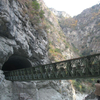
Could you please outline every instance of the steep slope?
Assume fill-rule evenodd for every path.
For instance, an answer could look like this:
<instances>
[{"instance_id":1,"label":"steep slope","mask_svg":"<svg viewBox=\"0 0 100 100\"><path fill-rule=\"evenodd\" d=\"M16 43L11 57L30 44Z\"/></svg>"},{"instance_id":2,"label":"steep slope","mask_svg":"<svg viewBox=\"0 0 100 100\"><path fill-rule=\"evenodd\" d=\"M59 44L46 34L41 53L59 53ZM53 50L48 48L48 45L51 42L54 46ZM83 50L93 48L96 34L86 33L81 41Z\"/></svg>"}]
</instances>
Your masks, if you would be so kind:
<instances>
[{"instance_id":1,"label":"steep slope","mask_svg":"<svg viewBox=\"0 0 100 100\"><path fill-rule=\"evenodd\" d=\"M59 20L60 25L67 38L69 38L70 45L71 43L73 47L77 48L79 53L84 56L85 55L93 54L95 53L99 53L100 51L100 43L99 45L100 39L100 4L98 4L94 6L85 10L80 14L74 17L75 18L70 18L66 19L64 18Z\"/></svg>"},{"instance_id":2,"label":"steep slope","mask_svg":"<svg viewBox=\"0 0 100 100\"><path fill-rule=\"evenodd\" d=\"M80 14L72 18L59 17L58 15L58 17L60 26L62 29L68 40L70 44L71 45L73 46L73 50L81 56L89 55L91 54L100 53L100 4L98 4L94 6L85 10ZM76 90L77 92L77 90L81 92L90 93L92 91L94 91L95 87L94 85L97 79L79 80L78 78L77 80L73 80L72 82Z\"/></svg>"},{"instance_id":3,"label":"steep slope","mask_svg":"<svg viewBox=\"0 0 100 100\"><path fill-rule=\"evenodd\" d=\"M65 81L66 85L61 84L62 81L38 81L32 82L34 81L28 82L11 82L6 80L3 74L3 71L1 71L3 65L11 56L15 55L23 57L28 59L31 63L33 67L38 65L41 64L45 64L49 63L48 50L51 60L51 61L67 59L75 55L70 46L66 41L67 41L64 34L63 36L60 26L59 28L58 20L57 20L55 15L50 12L50 11L45 5L42 0L38 0L38 2L35 0L0 0L0 91L0 100L17 100L21 99L26 100L39 100L39 99L43 100L47 100L49 96L50 100L54 99L57 100L63 100L63 98L68 98L69 100L73 100L73 90L71 86L71 82L69 81ZM44 95L43 93L45 93L45 97ZM61 35L60 33L61 30ZM66 88L63 87L65 86Z\"/></svg>"},{"instance_id":4,"label":"steep slope","mask_svg":"<svg viewBox=\"0 0 100 100\"><path fill-rule=\"evenodd\" d=\"M48 41L49 43L48 48L49 52L49 56L52 62L53 61L61 61L61 60L73 58L78 56L78 54L74 52L72 46L71 46L66 38L66 36L64 35L62 30L60 26L58 21L59 21L57 16L55 16L55 14L51 12L52 11L48 9L43 2L41 3L43 11L45 12L44 16L45 16L44 20L42 24L46 26L47 27L43 27L45 28L48 35ZM70 17L68 16L70 15L66 14L67 17ZM60 16L62 14L64 14L60 12Z\"/></svg>"},{"instance_id":5,"label":"steep slope","mask_svg":"<svg viewBox=\"0 0 100 100\"><path fill-rule=\"evenodd\" d=\"M52 11L56 16L61 17L70 18L71 16L65 12L63 11L58 11L53 8L49 8L51 12Z\"/></svg>"}]
</instances>

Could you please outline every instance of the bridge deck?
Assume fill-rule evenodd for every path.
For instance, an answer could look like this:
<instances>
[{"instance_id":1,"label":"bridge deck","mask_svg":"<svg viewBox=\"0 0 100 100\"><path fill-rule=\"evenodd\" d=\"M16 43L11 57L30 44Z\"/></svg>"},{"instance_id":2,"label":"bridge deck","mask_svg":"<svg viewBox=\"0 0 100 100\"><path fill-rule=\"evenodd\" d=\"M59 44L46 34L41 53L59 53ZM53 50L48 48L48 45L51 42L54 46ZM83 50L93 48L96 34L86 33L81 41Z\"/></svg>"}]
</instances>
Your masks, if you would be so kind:
<instances>
[{"instance_id":1,"label":"bridge deck","mask_svg":"<svg viewBox=\"0 0 100 100\"><path fill-rule=\"evenodd\" d=\"M22 81L39 80L64 80L80 78L87 78L100 77L100 54L96 54L88 56L72 59L63 61L49 64L36 66L36 67L27 68L18 70L15 70L8 72L3 73L5 74L5 78L8 80L15 81Z\"/></svg>"}]
</instances>

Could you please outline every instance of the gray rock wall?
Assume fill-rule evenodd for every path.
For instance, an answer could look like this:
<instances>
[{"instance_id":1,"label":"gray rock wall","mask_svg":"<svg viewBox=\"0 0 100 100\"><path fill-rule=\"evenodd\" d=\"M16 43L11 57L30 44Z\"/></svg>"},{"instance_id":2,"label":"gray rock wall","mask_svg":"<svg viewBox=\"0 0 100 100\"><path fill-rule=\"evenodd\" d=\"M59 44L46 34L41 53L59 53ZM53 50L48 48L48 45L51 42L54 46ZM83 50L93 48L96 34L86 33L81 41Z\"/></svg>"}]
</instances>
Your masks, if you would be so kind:
<instances>
[{"instance_id":1,"label":"gray rock wall","mask_svg":"<svg viewBox=\"0 0 100 100\"><path fill-rule=\"evenodd\" d=\"M47 35L45 31L41 29L42 30L36 30L29 21L29 19L28 15L25 15L24 17L22 10L23 10L23 6L17 1L13 0L1 0L0 3L0 67L2 67L2 64L13 54L14 54L29 58L32 62L36 61L36 60L41 63L46 63L48 62L47 51Z\"/></svg>"},{"instance_id":2,"label":"gray rock wall","mask_svg":"<svg viewBox=\"0 0 100 100\"><path fill-rule=\"evenodd\" d=\"M99 8L100 10L100 4L98 4L90 8L86 9L80 14L76 16L73 18L72 19L72 20L76 20L77 23L76 24L74 28L65 28L67 27L62 28L64 33L65 33L66 36L69 40L70 44L74 45L74 47L75 47L79 50L78 52L84 56L87 55L98 53L100 53L100 43L99 45L100 39L100 27L99 29L100 25L99 27L100 19L100 13Z\"/></svg>"},{"instance_id":3,"label":"gray rock wall","mask_svg":"<svg viewBox=\"0 0 100 100\"><path fill-rule=\"evenodd\" d=\"M2 71L1 70L3 65L9 58L11 56L15 54L16 55L24 57L30 60L31 61L33 66L35 66L38 64L45 64L49 62L47 48L48 41L46 32L42 29L37 30L36 27L36 25L32 25L27 14L24 15L23 12L23 8L24 10L25 6L20 4L17 0L0 0L0 100L73 100L73 96L72 89L71 85L68 86L71 88L67 89L66 87L64 91L64 95L62 89L64 89L64 87L61 83L60 81L44 81L18 82L12 82L5 80L5 78ZM69 82L68 82L69 84L71 83ZM66 89L68 90L66 91L65 91Z\"/></svg>"}]
</instances>

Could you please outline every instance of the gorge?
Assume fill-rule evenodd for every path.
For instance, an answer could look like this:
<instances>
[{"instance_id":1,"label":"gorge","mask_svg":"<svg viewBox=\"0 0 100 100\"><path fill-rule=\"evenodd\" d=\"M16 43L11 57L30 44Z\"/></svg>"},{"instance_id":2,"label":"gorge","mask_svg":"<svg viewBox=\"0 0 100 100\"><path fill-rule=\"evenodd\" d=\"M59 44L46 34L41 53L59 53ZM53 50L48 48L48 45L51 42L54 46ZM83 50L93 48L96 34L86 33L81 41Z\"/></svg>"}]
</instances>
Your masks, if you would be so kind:
<instances>
[{"instance_id":1,"label":"gorge","mask_svg":"<svg viewBox=\"0 0 100 100\"><path fill-rule=\"evenodd\" d=\"M10 61L14 62L13 66L16 66L19 61L17 60L20 60L20 65L19 63L18 67L22 66L21 67L26 65L36 67L34 66L46 64L53 62L74 58L99 52L99 45L100 37L99 39L100 34L99 27L99 19L100 15L99 11L100 5L96 5L84 11L79 15L72 18L68 15L64 13L63 12L64 16L62 16L60 11L60 16L55 15L53 12L46 7L45 3L41 0L7 0L1 0L0 3L0 91L0 100L79 100L75 97L77 97L75 93L75 88L73 87L72 80L54 81L56 80L50 81L43 81L17 82L13 82L6 80L2 70L3 66L10 67L6 70L10 70L12 66L8 64L11 63ZM78 96L82 97L82 95L77 93ZM83 96L86 97L85 93ZM13 60L9 60L12 58ZM64 17L67 16L67 18Z\"/></svg>"}]
</instances>

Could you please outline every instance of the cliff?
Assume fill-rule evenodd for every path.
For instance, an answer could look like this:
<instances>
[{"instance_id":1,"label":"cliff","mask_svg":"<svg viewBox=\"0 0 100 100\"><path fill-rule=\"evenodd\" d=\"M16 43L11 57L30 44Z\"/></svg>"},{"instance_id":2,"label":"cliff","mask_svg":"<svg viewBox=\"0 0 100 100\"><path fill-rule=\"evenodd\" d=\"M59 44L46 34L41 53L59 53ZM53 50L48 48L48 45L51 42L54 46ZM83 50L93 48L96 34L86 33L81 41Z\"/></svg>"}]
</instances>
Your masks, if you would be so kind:
<instances>
[{"instance_id":1,"label":"cliff","mask_svg":"<svg viewBox=\"0 0 100 100\"><path fill-rule=\"evenodd\" d=\"M80 14L72 18L66 18L68 19L64 18L59 20L60 25L67 38L69 38L69 41L72 46L78 50L75 50L81 54L81 56L82 56L98 53L100 52L99 44L100 40L100 31L99 27L100 21L100 4L96 4L98 5L95 5L90 8L86 9Z\"/></svg>"},{"instance_id":2,"label":"cliff","mask_svg":"<svg viewBox=\"0 0 100 100\"><path fill-rule=\"evenodd\" d=\"M50 12L48 8L45 5L42 0L38 0L38 2L35 0L34 1L30 0L31 1L25 0L1 0L0 3L0 91L0 100L66 100L64 99L73 100L74 98L74 92L71 86L71 82L69 81L41 81L21 82L13 82L5 80L5 77L2 70L1 70L6 61L12 56L16 55L20 57L24 57L24 58L28 59L33 67L38 65L41 64L46 64L56 60L58 61L62 59L68 59L72 57L70 56L78 56L73 51L71 47L67 41L64 34L62 34L62 31L58 23L58 20L56 20L56 16Z\"/></svg>"},{"instance_id":3,"label":"cliff","mask_svg":"<svg viewBox=\"0 0 100 100\"><path fill-rule=\"evenodd\" d=\"M58 11L53 8L49 8L51 12L52 11L56 16L61 17L70 18L71 16L65 12L63 11Z\"/></svg>"},{"instance_id":4,"label":"cliff","mask_svg":"<svg viewBox=\"0 0 100 100\"><path fill-rule=\"evenodd\" d=\"M68 40L70 44L71 45L72 45L74 51L80 55L80 56L84 56L93 54L100 53L100 30L99 26L100 22L100 4L96 4L98 5L95 5L90 8L86 9L80 14L72 18L61 18L57 17L59 18L59 22L60 26L62 29ZM77 90L82 92L82 91L86 93L89 93L95 90L95 86L94 85L96 81L96 79L90 79L86 80L85 78L85 80L81 79L83 80L78 80L74 81L76 82L75 84L77 85L74 85L76 89ZM92 94L90 94L90 95L86 97L86 100L90 99L92 100L96 99L96 96Z\"/></svg>"},{"instance_id":5,"label":"cliff","mask_svg":"<svg viewBox=\"0 0 100 100\"><path fill-rule=\"evenodd\" d=\"M53 14L55 12L56 12L55 14L57 18L60 25L60 27L66 36L67 41L69 41L69 44L72 46L73 50L75 53L81 55L79 56L84 56L93 54L100 53L100 4L98 4L91 7L92 8L85 9L82 13L78 15L73 17L74 18L69 17L69 18L62 16L64 17L61 17L57 15L57 11L56 11L52 9ZM95 90L95 86L94 85L97 79L93 79L93 78L91 79L87 79L89 80L84 79L80 79L80 80L73 81L73 83L75 82L74 86L76 90L77 92L77 90L81 92L87 93L87 94ZM91 94L90 95L86 97L86 100L90 99L92 100L96 99L95 95ZM79 94L78 95L79 97Z\"/></svg>"}]
</instances>

